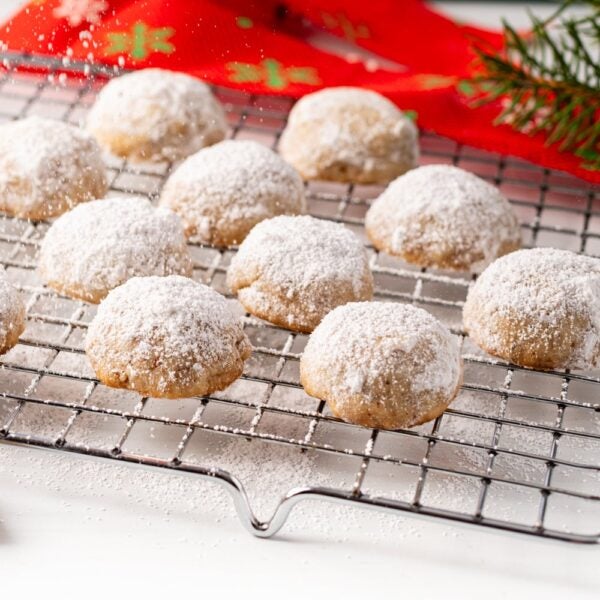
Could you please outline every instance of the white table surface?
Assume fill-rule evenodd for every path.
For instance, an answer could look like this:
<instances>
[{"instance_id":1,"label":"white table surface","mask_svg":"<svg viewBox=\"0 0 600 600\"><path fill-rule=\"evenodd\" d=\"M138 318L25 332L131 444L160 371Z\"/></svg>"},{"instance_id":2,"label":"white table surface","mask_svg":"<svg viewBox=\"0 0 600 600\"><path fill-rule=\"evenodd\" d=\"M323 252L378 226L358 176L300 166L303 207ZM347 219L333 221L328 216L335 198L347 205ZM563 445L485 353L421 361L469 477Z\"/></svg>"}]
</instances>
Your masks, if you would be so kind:
<instances>
[{"instance_id":1,"label":"white table surface","mask_svg":"<svg viewBox=\"0 0 600 600\"><path fill-rule=\"evenodd\" d=\"M191 597L234 590L243 598L341 595L346 599L362 597L447 598L529 598L599 598L600 591L599 549L440 523L317 504L305 507L274 540L253 539L240 525L226 496L211 494L211 503L203 502L209 483L176 474L140 469L63 454L0 444L0 597L9 598L12 592L28 599L36 592L48 597L126 597L153 597L186 593ZM489 25L497 20L498 8L475 12L475 3L444 3L445 9ZM18 0L0 0L0 19L20 4ZM518 6L515 15L522 20L525 7Z\"/></svg>"}]
</instances>

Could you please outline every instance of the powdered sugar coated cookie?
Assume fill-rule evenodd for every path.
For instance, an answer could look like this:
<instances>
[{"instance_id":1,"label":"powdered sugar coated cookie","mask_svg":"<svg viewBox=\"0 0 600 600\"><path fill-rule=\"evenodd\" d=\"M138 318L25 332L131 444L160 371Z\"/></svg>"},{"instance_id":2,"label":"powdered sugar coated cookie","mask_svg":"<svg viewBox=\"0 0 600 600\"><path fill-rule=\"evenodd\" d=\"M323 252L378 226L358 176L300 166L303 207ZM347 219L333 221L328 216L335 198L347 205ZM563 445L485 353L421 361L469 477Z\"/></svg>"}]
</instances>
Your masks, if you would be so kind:
<instances>
[{"instance_id":1,"label":"powdered sugar coated cookie","mask_svg":"<svg viewBox=\"0 0 600 600\"><path fill-rule=\"evenodd\" d=\"M482 269L496 258L519 248L521 243L519 223L510 205L497 188L465 170L449 165L426 165L413 170L393 181L368 211L365 222L367 233L376 248L421 266L464 271Z\"/></svg>"},{"instance_id":2,"label":"powdered sugar coated cookie","mask_svg":"<svg viewBox=\"0 0 600 600\"><path fill-rule=\"evenodd\" d=\"M297 102L290 112L287 125L281 138L280 149L282 156L299 171L305 179L317 179L361 183L384 183L416 166L419 154L417 127L394 104L376 92L352 87L335 87L325 89L305 96Z\"/></svg>"},{"instance_id":3,"label":"powdered sugar coated cookie","mask_svg":"<svg viewBox=\"0 0 600 600\"><path fill-rule=\"evenodd\" d=\"M468 293L463 313L464 326L471 338L487 352L522 366L545 369L566 368L588 370L600 367L600 260L567 251L549 248L536 248L512 253L495 261L482 273Z\"/></svg>"},{"instance_id":4,"label":"powdered sugar coated cookie","mask_svg":"<svg viewBox=\"0 0 600 600\"><path fill-rule=\"evenodd\" d=\"M191 76L162 69L142 69L111 80L100 92L88 116L87 128L108 151L132 161L173 161L186 157L201 148L222 140L226 136L227 128L224 112L206 84Z\"/></svg>"},{"instance_id":5,"label":"powdered sugar coated cookie","mask_svg":"<svg viewBox=\"0 0 600 600\"><path fill-rule=\"evenodd\" d=\"M104 196L108 187L105 167L103 162L100 148L92 136L79 128L60 121L37 117L30 117L0 125L0 210L17 217L38 220L53 217L61 214L80 203Z\"/></svg>"},{"instance_id":6,"label":"powdered sugar coated cookie","mask_svg":"<svg viewBox=\"0 0 600 600\"><path fill-rule=\"evenodd\" d=\"M49 229L41 245L38 268L42 279L50 286L65 295L97 303L111 290L135 276L165 276L175 274L191 276L192 266L181 222L176 214L165 208L154 208L146 198L115 197L84 204L57 219Z\"/></svg>"},{"instance_id":7,"label":"powdered sugar coated cookie","mask_svg":"<svg viewBox=\"0 0 600 600\"><path fill-rule=\"evenodd\" d=\"M85 349L98 378L108 386L134 390L144 395L168 398L176 398L208 394L225 388L242 374L245 360L250 356L251 346L239 320L230 309L225 298L212 289L189 278L174 275L166 277L137 277L114 289L100 305L87 333Z\"/></svg>"},{"instance_id":8,"label":"powdered sugar coated cookie","mask_svg":"<svg viewBox=\"0 0 600 600\"><path fill-rule=\"evenodd\" d=\"M0 354L5 353L16 344L25 327L25 308L18 292L10 282L0 275Z\"/></svg>"},{"instance_id":9,"label":"powdered sugar coated cookie","mask_svg":"<svg viewBox=\"0 0 600 600\"><path fill-rule=\"evenodd\" d=\"M349 230L342 225L306 216L280 216L262 222L255 226L232 259L227 276L228 285L248 312L286 328L299 331L311 331L330 310L346 302L371 299L373 292L373 280L366 253L359 239Z\"/></svg>"},{"instance_id":10,"label":"powdered sugar coated cookie","mask_svg":"<svg viewBox=\"0 0 600 600\"><path fill-rule=\"evenodd\" d=\"M340 306L328 314L310 336L300 363L301 382L308 394L326 400L333 414L347 421L364 426L391 429L405 428L423 423L439 416L456 396L462 379L462 362L458 341L441 323L425 310L399 303L361 302Z\"/></svg>"},{"instance_id":11,"label":"powdered sugar coated cookie","mask_svg":"<svg viewBox=\"0 0 600 600\"><path fill-rule=\"evenodd\" d=\"M265 219L283 214L300 214L306 211L303 183L298 173L275 153L266 147L253 141L233 141L229 140L201 150L183 162L166 183L161 196L161 204L177 212L184 222L187 234L197 237L201 242L219 246L227 246L240 244L255 224Z\"/></svg>"}]
</instances>

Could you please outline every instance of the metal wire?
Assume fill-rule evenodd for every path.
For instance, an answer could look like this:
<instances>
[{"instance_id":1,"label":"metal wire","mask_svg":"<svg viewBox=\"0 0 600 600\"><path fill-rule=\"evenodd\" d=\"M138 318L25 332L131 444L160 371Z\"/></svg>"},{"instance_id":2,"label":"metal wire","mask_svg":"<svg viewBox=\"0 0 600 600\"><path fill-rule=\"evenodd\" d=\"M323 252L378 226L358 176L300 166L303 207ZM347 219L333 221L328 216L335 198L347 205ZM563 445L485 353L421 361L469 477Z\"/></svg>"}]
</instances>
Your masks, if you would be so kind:
<instances>
[{"instance_id":1,"label":"metal wire","mask_svg":"<svg viewBox=\"0 0 600 600\"><path fill-rule=\"evenodd\" d=\"M600 539L600 374L562 371L536 372L492 359L474 347L462 333L460 311L471 279L465 276L415 268L368 248L376 283L376 297L424 306L462 337L466 365L465 382L457 401L432 424L398 432L378 432L339 422L328 413L325 403L289 404L274 401L275 393L299 393L298 362L306 336L286 331L247 315L243 323L254 344L254 355L241 381L261 389L254 397L224 393L192 400L194 408L183 416L150 413L148 398L98 402L97 397L108 390L94 378L81 345L95 307L59 296L41 285L35 274L36 253L48 223L5 218L0 221L0 262L27 302L28 327L18 346L2 358L0 373L0 441L50 448L101 458L170 469L219 481L230 491L242 523L256 536L269 537L280 529L294 505L309 497L577 542L597 543ZM485 153L424 132L421 139L423 163L444 162L464 166L501 187L520 215L526 244L566 248L591 255L600 255L600 203L592 186L564 174L543 169L512 158ZM349 485L307 486L286 492L272 518L262 522L253 513L244 487L248 485L217 465L208 466L190 456L190 444L203 431L225 438L243 438L255 444L273 444L341 459L352 458L357 467ZM0 57L9 68L0 74L0 121L41 114L78 123L111 69L5 52ZM276 148L292 100L262 97L216 88L232 125L232 137L258 139ZM346 224L361 236L364 213L382 188L311 182L306 188L312 214ZM113 158L109 160L112 193L144 194L156 199L172 165L134 166ZM191 244L195 278L227 294L223 279L232 251ZM132 432L143 424L168 428L177 441L166 455L149 438L142 453L127 449ZM452 481L460 480L459 498L429 492ZM288 419L300 436L267 424L270 418ZM244 426L226 421L224 409L251 416ZM378 488L376 470L387 470L387 488ZM81 442L81 430L97 434L92 441ZM42 74L22 70L32 66L45 69ZM108 435L106 423L116 424ZM58 72L70 73L66 81Z\"/></svg>"}]
</instances>

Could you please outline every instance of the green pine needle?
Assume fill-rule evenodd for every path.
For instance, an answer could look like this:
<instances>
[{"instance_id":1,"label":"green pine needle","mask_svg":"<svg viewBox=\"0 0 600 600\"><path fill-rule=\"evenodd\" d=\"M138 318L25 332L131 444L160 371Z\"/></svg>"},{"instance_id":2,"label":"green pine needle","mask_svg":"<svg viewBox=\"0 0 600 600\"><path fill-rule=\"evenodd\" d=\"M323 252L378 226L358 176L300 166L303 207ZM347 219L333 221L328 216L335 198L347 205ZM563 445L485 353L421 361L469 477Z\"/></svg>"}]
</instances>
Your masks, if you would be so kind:
<instances>
[{"instance_id":1,"label":"green pine needle","mask_svg":"<svg viewBox=\"0 0 600 600\"><path fill-rule=\"evenodd\" d=\"M542 21L531 14L531 32L523 36L507 23L503 22L505 46L501 54L484 47L475 47L481 66L481 73L469 81L460 83L459 89L472 98L477 105L500 101L504 107L495 122L509 124L517 130L530 135L544 132L547 145L556 144L560 151L570 152L581 158L583 168L600 171L600 0L586 0L589 10L584 16L570 17L563 13L575 0L565 0L550 18Z\"/></svg>"}]
</instances>

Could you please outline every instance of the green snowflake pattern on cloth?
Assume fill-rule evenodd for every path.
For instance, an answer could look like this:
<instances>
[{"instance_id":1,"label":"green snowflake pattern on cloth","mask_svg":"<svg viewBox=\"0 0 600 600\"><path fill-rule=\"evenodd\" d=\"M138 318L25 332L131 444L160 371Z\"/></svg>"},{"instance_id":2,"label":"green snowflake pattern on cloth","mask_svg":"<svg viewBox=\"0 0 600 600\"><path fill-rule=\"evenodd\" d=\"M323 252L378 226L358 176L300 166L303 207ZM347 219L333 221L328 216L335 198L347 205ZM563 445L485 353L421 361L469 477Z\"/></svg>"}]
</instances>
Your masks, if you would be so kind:
<instances>
[{"instance_id":1,"label":"green snowflake pattern on cloth","mask_svg":"<svg viewBox=\"0 0 600 600\"><path fill-rule=\"evenodd\" d=\"M104 51L105 56L120 54L125 54L129 56L134 60L143 60L153 53L171 54L176 51L174 45L169 39L175 34L175 29L171 27L166 27L152 28L142 21L138 21L131 27L129 31L109 32L105 35L110 45Z\"/></svg>"},{"instance_id":2,"label":"green snowflake pattern on cloth","mask_svg":"<svg viewBox=\"0 0 600 600\"><path fill-rule=\"evenodd\" d=\"M323 24L327 29L334 31L340 31L343 35L345 39L353 43L357 42L358 39L365 39L370 37L370 32L368 26L362 23L356 24L352 23L345 13L341 12L334 14L323 12L322 11L321 16Z\"/></svg>"},{"instance_id":3,"label":"green snowflake pattern on cloth","mask_svg":"<svg viewBox=\"0 0 600 600\"><path fill-rule=\"evenodd\" d=\"M236 24L239 28L244 29L250 29L252 28L254 24L251 18L244 16L240 16L236 17Z\"/></svg>"},{"instance_id":4,"label":"green snowflake pattern on cloth","mask_svg":"<svg viewBox=\"0 0 600 600\"><path fill-rule=\"evenodd\" d=\"M268 88L276 90L285 89L289 84L298 83L309 85L317 85L321 83L317 70L312 67L299 67L291 66L287 67L277 60L272 58L266 58L257 64L245 63L235 61L227 63L226 66L229 72L228 77L230 81L237 83L262 83Z\"/></svg>"}]
</instances>

